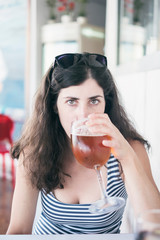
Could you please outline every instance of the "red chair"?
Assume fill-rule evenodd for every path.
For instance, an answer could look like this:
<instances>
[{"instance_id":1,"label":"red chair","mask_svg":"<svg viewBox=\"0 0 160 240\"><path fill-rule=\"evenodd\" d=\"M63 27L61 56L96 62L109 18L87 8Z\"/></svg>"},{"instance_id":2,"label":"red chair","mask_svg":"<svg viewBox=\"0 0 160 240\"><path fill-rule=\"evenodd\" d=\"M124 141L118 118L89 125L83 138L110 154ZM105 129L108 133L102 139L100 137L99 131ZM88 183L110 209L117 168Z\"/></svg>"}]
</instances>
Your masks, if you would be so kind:
<instances>
[{"instance_id":1,"label":"red chair","mask_svg":"<svg viewBox=\"0 0 160 240\"><path fill-rule=\"evenodd\" d=\"M5 160L6 154L8 154L12 145L12 135L14 127L14 123L12 119L10 117L3 114L0 114L0 153L2 156L2 177L5 181L6 179L6 165ZM14 159L11 158L11 168L12 178L13 188L15 184L15 170Z\"/></svg>"}]
</instances>

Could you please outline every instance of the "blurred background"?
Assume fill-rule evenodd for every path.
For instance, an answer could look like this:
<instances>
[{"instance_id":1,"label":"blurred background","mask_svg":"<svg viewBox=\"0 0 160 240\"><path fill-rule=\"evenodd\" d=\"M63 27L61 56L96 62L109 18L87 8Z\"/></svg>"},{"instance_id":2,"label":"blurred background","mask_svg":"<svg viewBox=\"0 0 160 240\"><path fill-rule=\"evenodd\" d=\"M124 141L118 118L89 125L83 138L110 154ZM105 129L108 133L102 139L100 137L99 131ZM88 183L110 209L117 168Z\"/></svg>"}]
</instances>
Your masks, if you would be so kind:
<instances>
[{"instance_id":1,"label":"blurred background","mask_svg":"<svg viewBox=\"0 0 160 240\"><path fill-rule=\"evenodd\" d=\"M86 52L98 53L106 55L108 59L109 68L113 74L114 78L119 89L121 100L127 111L131 119L139 131L150 143L152 148L149 154L153 176L159 189L160 189L160 150L159 146L160 132L159 124L160 120L160 93L159 95L160 84L160 0L67 0L0 0L0 112L1 116L7 115L13 121L14 127L10 133L14 142L19 138L24 123L31 113L34 95L46 70L53 62L56 55L66 52ZM8 225L10 214L10 209L15 180L16 160L11 160L7 151L4 156L0 153L0 234L5 232ZM132 210L128 204L122 231L129 232L133 230L132 221Z\"/></svg>"}]
</instances>

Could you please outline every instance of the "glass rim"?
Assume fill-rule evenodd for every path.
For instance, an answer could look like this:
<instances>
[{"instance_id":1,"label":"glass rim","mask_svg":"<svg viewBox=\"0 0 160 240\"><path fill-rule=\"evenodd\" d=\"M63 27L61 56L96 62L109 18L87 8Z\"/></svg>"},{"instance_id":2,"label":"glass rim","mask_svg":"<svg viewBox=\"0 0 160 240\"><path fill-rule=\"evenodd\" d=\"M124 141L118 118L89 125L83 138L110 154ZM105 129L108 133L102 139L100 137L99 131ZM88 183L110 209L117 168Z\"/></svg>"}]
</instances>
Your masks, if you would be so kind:
<instances>
[{"instance_id":1,"label":"glass rim","mask_svg":"<svg viewBox=\"0 0 160 240\"><path fill-rule=\"evenodd\" d=\"M83 117L85 118L77 119L76 121L76 119L71 123L71 127L70 134L80 136L85 136L96 137L100 136L101 137L106 136L106 134L98 133L94 133L90 132L88 128L84 123L89 120L88 119L87 117Z\"/></svg>"}]
</instances>

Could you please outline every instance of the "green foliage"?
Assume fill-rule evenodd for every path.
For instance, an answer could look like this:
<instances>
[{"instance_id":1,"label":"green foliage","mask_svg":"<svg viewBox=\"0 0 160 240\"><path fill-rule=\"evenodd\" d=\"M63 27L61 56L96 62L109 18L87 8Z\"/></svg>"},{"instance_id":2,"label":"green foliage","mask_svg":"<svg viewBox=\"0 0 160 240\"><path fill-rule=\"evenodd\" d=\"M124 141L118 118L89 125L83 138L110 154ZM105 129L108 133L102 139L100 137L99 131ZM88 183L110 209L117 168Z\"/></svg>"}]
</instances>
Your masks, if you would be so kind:
<instances>
[{"instance_id":1,"label":"green foliage","mask_svg":"<svg viewBox=\"0 0 160 240\"><path fill-rule=\"evenodd\" d=\"M55 7L56 1L57 0L46 0L47 5L50 7Z\"/></svg>"},{"instance_id":2,"label":"green foliage","mask_svg":"<svg viewBox=\"0 0 160 240\"><path fill-rule=\"evenodd\" d=\"M48 6L50 9L50 19L54 19L52 20L56 19L55 10L57 0L46 0L46 2Z\"/></svg>"},{"instance_id":3,"label":"green foliage","mask_svg":"<svg viewBox=\"0 0 160 240\"><path fill-rule=\"evenodd\" d=\"M134 23L138 23L140 21L140 17L141 11L143 7L144 3L140 0L134 0L133 4L134 8L134 14L133 19Z\"/></svg>"},{"instance_id":4,"label":"green foliage","mask_svg":"<svg viewBox=\"0 0 160 240\"><path fill-rule=\"evenodd\" d=\"M76 0L76 1L79 5L79 9L78 16L86 16L86 3L89 1L87 0Z\"/></svg>"}]
</instances>

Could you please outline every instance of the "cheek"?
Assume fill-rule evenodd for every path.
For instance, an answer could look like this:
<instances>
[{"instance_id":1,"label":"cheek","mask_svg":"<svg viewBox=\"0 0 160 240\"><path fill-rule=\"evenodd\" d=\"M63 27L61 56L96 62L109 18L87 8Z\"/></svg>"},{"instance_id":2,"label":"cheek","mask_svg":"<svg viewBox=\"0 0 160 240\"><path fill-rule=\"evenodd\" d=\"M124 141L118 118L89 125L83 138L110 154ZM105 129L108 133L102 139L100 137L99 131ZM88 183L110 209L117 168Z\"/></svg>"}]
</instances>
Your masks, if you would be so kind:
<instances>
[{"instance_id":1,"label":"cheek","mask_svg":"<svg viewBox=\"0 0 160 240\"><path fill-rule=\"evenodd\" d=\"M59 98L58 96L57 103L57 113L59 116L60 121L63 128L67 135L69 134L70 130L70 126L68 116L69 115L66 110L66 108L61 100L60 96Z\"/></svg>"},{"instance_id":2,"label":"cheek","mask_svg":"<svg viewBox=\"0 0 160 240\"><path fill-rule=\"evenodd\" d=\"M67 113L66 115L64 111L63 114L59 113L59 118L62 126L64 130L68 136L69 138L70 136L70 132L72 119L71 121L69 117Z\"/></svg>"},{"instance_id":3,"label":"cheek","mask_svg":"<svg viewBox=\"0 0 160 240\"><path fill-rule=\"evenodd\" d=\"M98 112L99 110L99 113L104 113L105 111L105 102L101 102L103 103L99 106Z\"/></svg>"},{"instance_id":4,"label":"cheek","mask_svg":"<svg viewBox=\"0 0 160 240\"><path fill-rule=\"evenodd\" d=\"M69 138L70 138L70 137L71 123L68 121L63 122L63 125L62 125L65 131Z\"/></svg>"}]
</instances>

